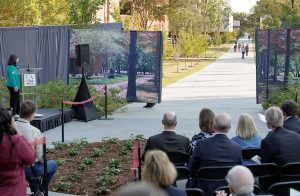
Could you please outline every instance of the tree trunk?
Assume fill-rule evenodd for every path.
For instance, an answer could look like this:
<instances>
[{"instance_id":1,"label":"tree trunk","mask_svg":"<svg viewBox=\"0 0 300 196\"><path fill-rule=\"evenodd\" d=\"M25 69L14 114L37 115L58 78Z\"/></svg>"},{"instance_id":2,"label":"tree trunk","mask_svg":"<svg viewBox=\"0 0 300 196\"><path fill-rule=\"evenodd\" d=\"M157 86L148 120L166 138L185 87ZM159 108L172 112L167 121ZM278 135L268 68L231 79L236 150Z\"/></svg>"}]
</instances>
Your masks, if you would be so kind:
<instances>
[{"instance_id":1,"label":"tree trunk","mask_svg":"<svg viewBox=\"0 0 300 196\"><path fill-rule=\"evenodd\" d=\"M131 31L130 34L129 54L128 63L128 84L127 93L126 97L129 102L133 102L137 101L136 90L136 77L137 55L137 31Z\"/></svg>"}]
</instances>

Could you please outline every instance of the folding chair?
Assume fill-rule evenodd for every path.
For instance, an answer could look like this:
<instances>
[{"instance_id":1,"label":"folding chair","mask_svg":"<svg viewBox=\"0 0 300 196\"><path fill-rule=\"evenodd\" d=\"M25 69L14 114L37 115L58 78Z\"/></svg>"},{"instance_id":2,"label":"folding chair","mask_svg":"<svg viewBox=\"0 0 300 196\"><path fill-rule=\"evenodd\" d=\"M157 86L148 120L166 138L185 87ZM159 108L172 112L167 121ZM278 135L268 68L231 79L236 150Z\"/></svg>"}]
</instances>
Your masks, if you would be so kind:
<instances>
[{"instance_id":1,"label":"folding chair","mask_svg":"<svg viewBox=\"0 0 300 196\"><path fill-rule=\"evenodd\" d=\"M290 180L296 181L300 180L300 162L296 162L292 163L288 163L284 165L280 168L280 181L292 181Z\"/></svg>"},{"instance_id":2,"label":"folding chair","mask_svg":"<svg viewBox=\"0 0 300 196\"><path fill-rule=\"evenodd\" d=\"M225 177L230 169L233 167L231 166L216 166L212 167L204 167L199 169L196 174L196 187L201 189L204 193L206 195L213 195L214 191L219 187L222 186L226 186L227 184Z\"/></svg>"},{"instance_id":3,"label":"folding chair","mask_svg":"<svg viewBox=\"0 0 300 196\"><path fill-rule=\"evenodd\" d=\"M204 192L200 189L196 188L188 188L186 189L185 190L185 191L187 195L188 196L204 196Z\"/></svg>"},{"instance_id":4,"label":"folding chair","mask_svg":"<svg viewBox=\"0 0 300 196\"><path fill-rule=\"evenodd\" d=\"M230 191L228 186L222 186L218 188L215 190L215 194L216 196L216 191L220 191L221 190L226 191L224 192L228 194L226 195L230 195ZM258 185L254 185L254 191L253 191L255 195L258 195L260 192L260 187Z\"/></svg>"},{"instance_id":5,"label":"folding chair","mask_svg":"<svg viewBox=\"0 0 300 196\"><path fill-rule=\"evenodd\" d=\"M260 153L261 149L259 148L246 148L248 149L244 149L243 148L242 153L243 160L249 160L256 155L260 155Z\"/></svg>"},{"instance_id":6,"label":"folding chair","mask_svg":"<svg viewBox=\"0 0 300 196\"><path fill-rule=\"evenodd\" d=\"M189 155L187 153L175 152L166 152L171 162L176 166L185 166L189 159Z\"/></svg>"},{"instance_id":7,"label":"folding chair","mask_svg":"<svg viewBox=\"0 0 300 196\"><path fill-rule=\"evenodd\" d=\"M300 181L292 181L290 182L281 182L273 184L268 190L269 193L276 196L281 196L290 195L290 189L292 188L296 190L300 191Z\"/></svg>"},{"instance_id":8,"label":"folding chair","mask_svg":"<svg viewBox=\"0 0 300 196\"><path fill-rule=\"evenodd\" d=\"M272 184L278 181L278 171L279 169L277 165L273 163L263 163L259 165L248 165L246 166L252 173L255 178L258 178L259 182L260 186L261 184L261 190L262 188L265 190Z\"/></svg>"},{"instance_id":9,"label":"folding chair","mask_svg":"<svg viewBox=\"0 0 300 196\"><path fill-rule=\"evenodd\" d=\"M37 176L32 166L31 169L31 170L34 176L33 180L35 180L38 186L38 192L33 193L34 196L37 195L41 195L40 193L45 196L48 196L48 182L47 165L47 154L46 143L44 143L43 146L43 155L44 175L42 176Z\"/></svg>"},{"instance_id":10,"label":"folding chair","mask_svg":"<svg viewBox=\"0 0 300 196\"><path fill-rule=\"evenodd\" d=\"M187 167L181 166L177 166L175 167L177 171L177 176L176 180L173 185L177 187L177 181L184 180L188 180L190 177L190 171Z\"/></svg>"}]
</instances>

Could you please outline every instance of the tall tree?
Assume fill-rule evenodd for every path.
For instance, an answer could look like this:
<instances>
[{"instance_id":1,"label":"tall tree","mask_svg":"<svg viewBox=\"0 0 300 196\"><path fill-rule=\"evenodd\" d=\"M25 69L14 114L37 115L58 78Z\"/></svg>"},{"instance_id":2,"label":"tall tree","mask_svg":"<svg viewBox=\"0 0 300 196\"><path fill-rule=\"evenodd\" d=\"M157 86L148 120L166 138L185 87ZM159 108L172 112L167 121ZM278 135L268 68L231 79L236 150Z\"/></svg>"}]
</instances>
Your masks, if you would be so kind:
<instances>
[{"instance_id":1,"label":"tall tree","mask_svg":"<svg viewBox=\"0 0 300 196\"><path fill-rule=\"evenodd\" d=\"M138 19L140 28L146 30L150 29L152 26L154 21L163 21L165 18L167 8L168 4L168 0L132 0L132 5L133 17L139 18Z\"/></svg>"},{"instance_id":2,"label":"tall tree","mask_svg":"<svg viewBox=\"0 0 300 196\"><path fill-rule=\"evenodd\" d=\"M0 3L0 25L3 26L24 26L40 24L41 20L40 16L39 7L37 1L38 0L1 0Z\"/></svg>"},{"instance_id":3,"label":"tall tree","mask_svg":"<svg viewBox=\"0 0 300 196\"><path fill-rule=\"evenodd\" d=\"M104 0L72 0L71 3L69 15L71 24L78 24L83 25L96 23L101 22L96 18L96 14L99 9L100 9L104 2Z\"/></svg>"}]
</instances>

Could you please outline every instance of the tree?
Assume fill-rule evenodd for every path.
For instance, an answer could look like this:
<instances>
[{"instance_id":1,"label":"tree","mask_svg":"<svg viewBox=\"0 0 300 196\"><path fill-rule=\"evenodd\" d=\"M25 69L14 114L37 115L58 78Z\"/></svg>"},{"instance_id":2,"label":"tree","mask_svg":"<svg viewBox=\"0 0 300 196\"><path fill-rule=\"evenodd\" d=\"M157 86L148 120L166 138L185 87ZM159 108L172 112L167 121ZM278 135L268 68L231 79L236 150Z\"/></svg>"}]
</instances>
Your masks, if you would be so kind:
<instances>
[{"instance_id":1,"label":"tree","mask_svg":"<svg viewBox=\"0 0 300 196\"><path fill-rule=\"evenodd\" d=\"M53 25L64 24L68 23L68 14L70 6L68 0L13 0L0 0L0 26L22 26L45 25Z\"/></svg>"},{"instance_id":2,"label":"tree","mask_svg":"<svg viewBox=\"0 0 300 196\"><path fill-rule=\"evenodd\" d=\"M154 21L163 21L165 18L167 8L168 4L168 0L132 0L132 12L133 10L132 16L139 20L139 27L144 30L146 30L150 29L153 24Z\"/></svg>"},{"instance_id":3,"label":"tree","mask_svg":"<svg viewBox=\"0 0 300 196\"><path fill-rule=\"evenodd\" d=\"M99 9L100 9L104 2L104 0L72 0L69 13L70 21L71 24L77 24L81 25L92 24L100 22L96 17L96 14Z\"/></svg>"},{"instance_id":4,"label":"tree","mask_svg":"<svg viewBox=\"0 0 300 196\"><path fill-rule=\"evenodd\" d=\"M35 25L40 24L41 20L39 8L37 1L33 0L1 0L0 3L0 25L3 26L24 26Z\"/></svg>"}]
</instances>

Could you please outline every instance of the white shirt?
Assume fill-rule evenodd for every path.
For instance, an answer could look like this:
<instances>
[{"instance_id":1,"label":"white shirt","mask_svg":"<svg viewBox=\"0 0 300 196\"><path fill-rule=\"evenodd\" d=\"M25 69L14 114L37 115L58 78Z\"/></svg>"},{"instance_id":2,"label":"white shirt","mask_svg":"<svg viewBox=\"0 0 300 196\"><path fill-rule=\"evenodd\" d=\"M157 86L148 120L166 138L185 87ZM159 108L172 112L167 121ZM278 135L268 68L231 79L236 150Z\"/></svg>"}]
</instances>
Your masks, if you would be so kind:
<instances>
[{"instance_id":1,"label":"white shirt","mask_svg":"<svg viewBox=\"0 0 300 196\"><path fill-rule=\"evenodd\" d=\"M16 122L17 125L20 131L27 140L29 143L33 143L34 141L38 139L38 140L42 138L43 136L39 129L38 129L30 124L30 122L22 118L18 118ZM43 162L43 144L37 144L34 148L34 149L36 153L36 161Z\"/></svg>"}]
</instances>

